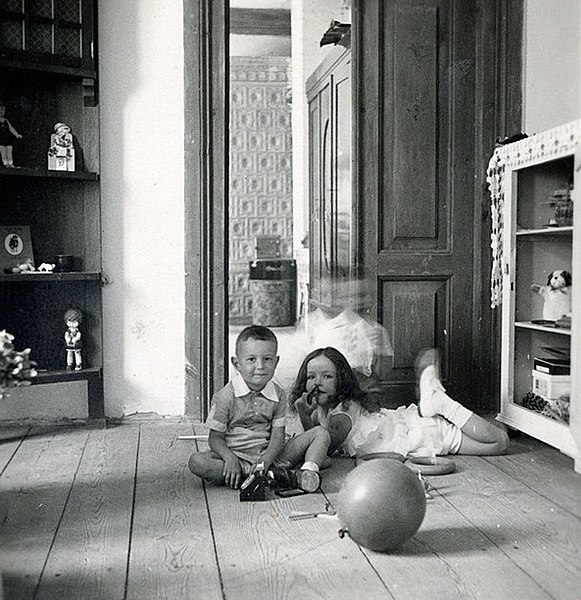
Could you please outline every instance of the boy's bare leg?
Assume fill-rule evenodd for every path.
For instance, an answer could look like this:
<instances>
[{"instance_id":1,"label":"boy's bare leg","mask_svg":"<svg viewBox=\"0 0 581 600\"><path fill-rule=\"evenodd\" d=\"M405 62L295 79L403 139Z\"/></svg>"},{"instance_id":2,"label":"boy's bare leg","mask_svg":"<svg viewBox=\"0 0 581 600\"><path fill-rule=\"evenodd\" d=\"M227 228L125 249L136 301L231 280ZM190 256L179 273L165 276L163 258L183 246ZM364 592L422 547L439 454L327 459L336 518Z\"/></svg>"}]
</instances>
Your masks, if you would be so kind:
<instances>
[{"instance_id":1,"label":"boy's bare leg","mask_svg":"<svg viewBox=\"0 0 581 600\"><path fill-rule=\"evenodd\" d=\"M189 457L188 466L191 472L205 480L209 481L215 484L224 484L224 477L223 472L224 466L224 462L221 458L217 458L213 452L208 451L204 452L195 452Z\"/></svg>"}]
</instances>

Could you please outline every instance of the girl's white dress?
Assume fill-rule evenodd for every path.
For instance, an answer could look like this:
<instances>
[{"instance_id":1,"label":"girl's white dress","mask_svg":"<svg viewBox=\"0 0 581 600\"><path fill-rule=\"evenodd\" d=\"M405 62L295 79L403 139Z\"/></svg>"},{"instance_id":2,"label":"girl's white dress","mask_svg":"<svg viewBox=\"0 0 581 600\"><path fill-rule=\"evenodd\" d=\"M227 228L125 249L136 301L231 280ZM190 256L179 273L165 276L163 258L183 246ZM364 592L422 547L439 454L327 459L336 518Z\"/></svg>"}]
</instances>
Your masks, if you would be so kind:
<instances>
[{"instance_id":1,"label":"girl's white dress","mask_svg":"<svg viewBox=\"0 0 581 600\"><path fill-rule=\"evenodd\" d=\"M407 457L430 456L458 453L462 435L460 429L440 416L425 418L419 415L416 404L391 409L381 408L378 412L370 413L352 400L345 409L342 404L330 411L326 418L319 407L319 422L324 426L328 426L330 420L334 415L345 414L351 421L351 428L341 447L348 456L357 457L372 453L385 452L397 453Z\"/></svg>"}]
</instances>

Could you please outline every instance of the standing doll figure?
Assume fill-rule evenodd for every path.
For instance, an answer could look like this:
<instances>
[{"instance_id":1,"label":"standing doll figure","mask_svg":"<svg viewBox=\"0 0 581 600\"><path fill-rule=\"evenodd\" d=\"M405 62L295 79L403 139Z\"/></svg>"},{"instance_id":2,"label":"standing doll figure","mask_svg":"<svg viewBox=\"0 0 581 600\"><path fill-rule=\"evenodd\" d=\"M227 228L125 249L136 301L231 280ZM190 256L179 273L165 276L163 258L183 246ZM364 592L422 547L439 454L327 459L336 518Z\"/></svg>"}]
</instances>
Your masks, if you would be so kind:
<instances>
[{"instance_id":1,"label":"standing doll figure","mask_svg":"<svg viewBox=\"0 0 581 600\"><path fill-rule=\"evenodd\" d=\"M21 139L22 135L17 132L5 116L6 109L4 104L0 99L0 154L3 166L8 167L14 167L12 150L13 152L13 138Z\"/></svg>"},{"instance_id":2,"label":"standing doll figure","mask_svg":"<svg viewBox=\"0 0 581 600\"><path fill-rule=\"evenodd\" d=\"M81 334L79 330L79 326L82 321L82 314L80 310L72 308L65 312L64 318L67 328L64 337L66 344L66 370L82 370L82 360L81 349L82 347Z\"/></svg>"},{"instance_id":3,"label":"standing doll figure","mask_svg":"<svg viewBox=\"0 0 581 600\"><path fill-rule=\"evenodd\" d=\"M51 136L51 141L48 153L48 169L60 171L75 171L75 153L73 137L69 126L63 123L57 123L54 127L54 132Z\"/></svg>"}]
</instances>

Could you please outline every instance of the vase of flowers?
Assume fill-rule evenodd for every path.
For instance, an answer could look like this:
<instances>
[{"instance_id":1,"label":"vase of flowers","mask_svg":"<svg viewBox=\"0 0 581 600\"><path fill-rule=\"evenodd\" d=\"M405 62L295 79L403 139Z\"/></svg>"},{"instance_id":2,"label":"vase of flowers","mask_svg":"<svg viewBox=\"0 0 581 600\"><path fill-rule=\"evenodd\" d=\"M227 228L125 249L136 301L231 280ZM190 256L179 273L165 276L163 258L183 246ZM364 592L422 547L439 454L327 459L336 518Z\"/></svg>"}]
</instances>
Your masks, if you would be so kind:
<instances>
[{"instance_id":1,"label":"vase of flowers","mask_svg":"<svg viewBox=\"0 0 581 600\"><path fill-rule=\"evenodd\" d=\"M8 395L10 388L22 386L26 385L30 385L32 378L36 376L36 363L30 359L30 348L20 351L16 351L13 344L14 336L3 330L0 333L0 399Z\"/></svg>"}]
</instances>

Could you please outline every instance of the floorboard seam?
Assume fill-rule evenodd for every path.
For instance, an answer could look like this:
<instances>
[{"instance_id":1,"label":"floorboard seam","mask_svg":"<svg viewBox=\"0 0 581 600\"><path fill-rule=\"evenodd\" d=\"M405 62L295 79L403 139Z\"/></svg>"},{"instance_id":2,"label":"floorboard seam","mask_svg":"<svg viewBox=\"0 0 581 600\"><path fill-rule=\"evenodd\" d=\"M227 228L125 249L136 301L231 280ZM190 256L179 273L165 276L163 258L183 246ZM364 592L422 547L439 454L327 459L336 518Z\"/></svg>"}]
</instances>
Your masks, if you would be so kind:
<instances>
[{"instance_id":1,"label":"floorboard seam","mask_svg":"<svg viewBox=\"0 0 581 600\"><path fill-rule=\"evenodd\" d=\"M27 438L31 430L31 427L28 427L28 429L22 435L17 446L12 453L6 464L2 470L0 472L0 476L1 478L3 474L10 464L12 460L24 442Z\"/></svg>"},{"instance_id":2,"label":"floorboard seam","mask_svg":"<svg viewBox=\"0 0 581 600\"><path fill-rule=\"evenodd\" d=\"M126 566L124 592L123 599L127 599L129 581L129 577L132 543L135 514L138 468L140 451L141 433L141 424L139 424L138 431L135 465L134 468L134 476L133 493L131 507L131 515L129 527L129 534Z\"/></svg>"},{"instance_id":3,"label":"floorboard seam","mask_svg":"<svg viewBox=\"0 0 581 600\"><path fill-rule=\"evenodd\" d=\"M33 596L33 600L35 599L37 595L44 576L45 571L53 548L70 499L80 468L88 443L90 432L86 436L84 445L78 460L76 468L70 484L66 499L63 505L62 511L53 536L37 583L34 590ZM53 434L53 438L57 436L57 432Z\"/></svg>"},{"instance_id":4,"label":"floorboard seam","mask_svg":"<svg viewBox=\"0 0 581 600\"><path fill-rule=\"evenodd\" d=\"M226 600L226 594L221 570L218 556L216 540L213 524L208 498L205 482L202 481L202 485L208 518L211 535L215 561L219 580L221 593L223 600ZM198 448L198 443L196 440L196 448Z\"/></svg>"}]
</instances>

